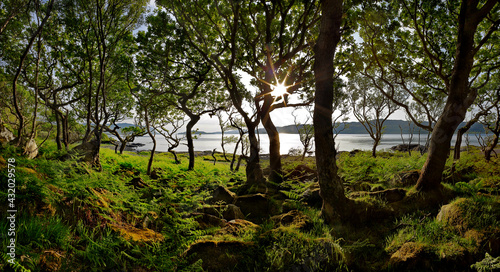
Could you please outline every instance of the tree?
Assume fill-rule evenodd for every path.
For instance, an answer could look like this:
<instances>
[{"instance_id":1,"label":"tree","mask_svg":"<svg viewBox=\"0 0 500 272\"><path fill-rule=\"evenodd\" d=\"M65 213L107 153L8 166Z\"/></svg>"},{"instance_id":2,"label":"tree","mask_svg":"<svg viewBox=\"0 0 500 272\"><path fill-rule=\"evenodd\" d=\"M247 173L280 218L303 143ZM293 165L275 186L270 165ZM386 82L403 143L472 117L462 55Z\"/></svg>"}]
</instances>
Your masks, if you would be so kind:
<instances>
[{"instance_id":1,"label":"tree","mask_svg":"<svg viewBox=\"0 0 500 272\"><path fill-rule=\"evenodd\" d=\"M24 137L24 134L26 119L21 110L18 92L18 80L22 72L25 67L24 66L30 50L34 44L35 40L40 34L52 13L54 5L54 0L52 0L47 3L45 14L43 17L38 17L40 14L40 9L41 3L36 1L36 10L34 14L36 15L39 23L37 25L34 32L29 37L27 44L22 52L18 65L12 80L12 98L16 116L19 123L17 129L17 140L16 138L17 145L25 145L30 142L33 138L33 133L30 134L30 139L26 140ZM40 22L39 18L42 18Z\"/></svg>"},{"instance_id":2,"label":"tree","mask_svg":"<svg viewBox=\"0 0 500 272\"><path fill-rule=\"evenodd\" d=\"M92 146L91 164L100 169L99 150L103 131L110 118L108 110L108 94L113 91L115 80L111 71L118 66L113 66L114 61L122 57L127 57L127 47L131 46L130 42L124 42L124 40L132 41L131 33L140 19L145 9L146 1L90 0L80 0L76 1L65 1L65 7L67 14L68 26L82 29L75 31L79 36L81 45L85 48L85 55L88 61L87 67L89 79L87 86L87 132L83 142L89 141L91 129L95 139Z\"/></svg>"},{"instance_id":3,"label":"tree","mask_svg":"<svg viewBox=\"0 0 500 272\"><path fill-rule=\"evenodd\" d=\"M267 133L269 139L270 171L269 179L274 182L282 181L280 146L279 134L271 118L270 113L279 108L301 106L312 103L312 76L310 72L312 63L312 46L317 30L317 25L319 21L319 7L315 1L295 1L268 1L244 2L239 8L241 19L238 35L238 45L237 49L240 56L236 63L237 67L257 79L252 82L260 89L255 98L258 116ZM302 96L306 101L293 104L288 102L288 96L293 94Z\"/></svg>"},{"instance_id":4,"label":"tree","mask_svg":"<svg viewBox=\"0 0 500 272\"><path fill-rule=\"evenodd\" d=\"M315 135L316 164L318 172L320 190L320 194L323 200L321 212L326 222L332 223L344 220L349 216L349 202L345 195L343 185L341 180L337 173L335 142L333 135L333 122L332 118L334 98L336 93L340 88L334 84L334 77L335 69L334 64L335 50L341 38L341 30L343 11L343 0L324 0L321 4L322 15L319 34L314 50L315 54L314 70L316 90L315 95L315 103L313 120Z\"/></svg>"},{"instance_id":5,"label":"tree","mask_svg":"<svg viewBox=\"0 0 500 272\"><path fill-rule=\"evenodd\" d=\"M393 100L397 105L402 107L417 126L432 131L427 158L416 186L418 191L431 191L441 188L441 178L450 149L450 143L454 133L460 123L464 120L466 112L473 103L477 95L477 90L486 84L490 74L499 67L495 64L499 51L492 43L498 38L497 28L500 23L497 1L493 0L482 2L478 0L454 2L450 1L428 1L407 0L392 2L388 5L373 5L377 10L366 22L370 23L362 27L367 30L360 34L365 41L365 46L370 56L368 61L361 67L365 75L371 77L375 85L379 78L393 89L398 88L407 92L428 119L426 123L420 122L418 117L412 114L410 106L405 102ZM379 88L387 97L392 98L392 93ZM478 77L482 74L488 75L484 77Z\"/></svg>"},{"instance_id":6,"label":"tree","mask_svg":"<svg viewBox=\"0 0 500 272\"><path fill-rule=\"evenodd\" d=\"M480 121L489 132L493 133L493 135L492 140L491 138L489 144L484 151L486 160L489 161L491 160L491 155L496 147L499 141L500 131L500 102L499 104L500 96L500 90L497 86L495 93L490 93L489 99L491 106L484 107L482 104L481 111L489 110L489 114L485 115L482 115L482 118L480 118Z\"/></svg>"},{"instance_id":7,"label":"tree","mask_svg":"<svg viewBox=\"0 0 500 272\"><path fill-rule=\"evenodd\" d=\"M376 158L376 149L382 138L382 135L385 128L384 123L398 108L392 101L374 88L371 84L371 80L358 74L349 78L348 90L347 91L350 95L350 103L352 106L354 116L363 126L373 140L372 156Z\"/></svg>"},{"instance_id":8,"label":"tree","mask_svg":"<svg viewBox=\"0 0 500 272\"><path fill-rule=\"evenodd\" d=\"M313 145L314 133L314 127L312 124L308 124L310 120L311 122L313 112L310 106L309 106L304 109L307 111L306 115L306 119L302 122L301 123L298 119L297 121L297 115L293 114L294 118L294 123L298 133L299 133L300 141L301 142L303 146L303 150L301 158L302 162L305 158L305 155L312 150Z\"/></svg>"},{"instance_id":9,"label":"tree","mask_svg":"<svg viewBox=\"0 0 500 272\"><path fill-rule=\"evenodd\" d=\"M248 135L250 143L250 154L247 160L246 173L248 186L261 186L265 182L262 172L259 155L259 142L256 136L255 130L259 121L254 113L248 113L243 106L244 101L251 101L251 96L248 91L242 85L236 70L237 69L236 62L241 56L238 51L237 37L241 18L240 15L240 2L221 3L223 1L214 1L207 3L200 0L191 2L179 1L160 1L160 5L164 6L171 12L187 35L187 40L216 71L223 83L230 96L233 105L244 120L248 130Z\"/></svg>"},{"instance_id":10,"label":"tree","mask_svg":"<svg viewBox=\"0 0 500 272\"><path fill-rule=\"evenodd\" d=\"M193 169L195 161L193 134L193 129L203 114L212 114L224 108L224 92L214 74L211 66L205 63L199 53L186 40L185 34L165 12L159 10L156 16L149 16L148 21L150 26L147 33L141 33L138 38L141 50L138 62L138 75L144 83L149 85L150 89L158 94L166 107L182 111L189 119L186 126L186 135L189 157L189 170Z\"/></svg>"}]
</instances>

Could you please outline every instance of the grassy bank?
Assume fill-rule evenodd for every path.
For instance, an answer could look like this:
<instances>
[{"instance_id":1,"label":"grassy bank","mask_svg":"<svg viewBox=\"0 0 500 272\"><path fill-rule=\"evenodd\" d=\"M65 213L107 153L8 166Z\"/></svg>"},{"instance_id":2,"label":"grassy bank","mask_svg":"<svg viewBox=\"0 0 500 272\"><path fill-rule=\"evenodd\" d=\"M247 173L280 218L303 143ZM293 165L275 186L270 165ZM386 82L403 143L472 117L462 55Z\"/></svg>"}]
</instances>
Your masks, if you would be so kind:
<instances>
[{"instance_id":1,"label":"grassy bank","mask_svg":"<svg viewBox=\"0 0 500 272\"><path fill-rule=\"evenodd\" d=\"M0 223L2 255L1 269L7 271L160 271L398 271L402 269L410 271L476 271L493 264L500 251L500 202L499 198L500 168L498 158L488 163L477 153L465 154L458 163L448 162L444 177L445 190L453 197L440 205L409 211L402 208L412 191L412 180L426 159L418 153L381 153L376 159L364 152L341 155L338 162L347 196L378 213L368 224L341 226L327 226L320 217L313 157L302 161L295 157L285 157L284 162L284 183L270 184L251 205L258 206L263 200L266 207L245 214L243 199L257 196L250 192L240 192L245 178L244 169L233 173L220 154L215 165L211 155L197 156L195 170L187 171L188 161L184 154L180 154L181 164L175 164L171 155L166 153L156 155L154 164L155 172L150 176L146 176L147 154L127 152L120 156L109 149L102 149L100 154L103 171L98 172L47 143L35 160L24 159L14 147L3 146L0 161L2 186L0 203L8 203L7 184L7 159L16 158L16 265L5 264L9 258L6 253L9 224L6 220ZM212 201L213 193L221 188L237 194L232 206L226 201ZM405 193L406 198L397 200L380 193L397 188ZM227 214L235 206L241 207L244 218L233 219ZM1 209L0 216L7 217L6 209ZM441 205L447 205L447 213L442 213Z\"/></svg>"}]
</instances>

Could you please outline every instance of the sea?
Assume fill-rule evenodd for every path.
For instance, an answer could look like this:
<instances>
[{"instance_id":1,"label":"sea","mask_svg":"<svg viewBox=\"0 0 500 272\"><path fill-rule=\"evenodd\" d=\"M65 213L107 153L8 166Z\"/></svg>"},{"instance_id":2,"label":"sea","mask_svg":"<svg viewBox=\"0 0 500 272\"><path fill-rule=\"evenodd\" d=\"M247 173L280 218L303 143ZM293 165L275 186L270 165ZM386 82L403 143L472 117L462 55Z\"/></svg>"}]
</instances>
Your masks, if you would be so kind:
<instances>
[{"instance_id":1,"label":"sea","mask_svg":"<svg viewBox=\"0 0 500 272\"><path fill-rule=\"evenodd\" d=\"M338 151L367 150L371 150L373 145L373 139L367 134L337 134L335 141ZM194 141L194 147L195 151L211 151L214 149L222 153L221 142L221 134L199 134ZM299 134L290 134L280 133L280 153L283 155L289 154L291 149L303 148L301 143ZM380 151L387 150L399 144L403 144L402 135L406 145L410 140L410 135L406 134L384 134L380 143L376 150ZM136 148L136 151L151 150L153 145L151 138L148 136L142 136L135 139L134 143L139 143L144 145ZM266 134L260 134L260 154L269 154L269 140ZM156 137L157 143L156 151L163 152L167 152L169 146L166 140L161 135ZM414 134L411 140L411 144L418 144L425 145L427 134L420 134L420 140L418 134ZM478 146L479 142L475 135L468 135L469 144ZM227 152L232 153L236 144L232 143L224 146ZM176 150L178 152L184 152L188 150L185 143L179 146ZM466 146L465 134L462 140L462 147ZM456 135L454 135L451 145L453 146L456 140Z\"/></svg>"}]
</instances>

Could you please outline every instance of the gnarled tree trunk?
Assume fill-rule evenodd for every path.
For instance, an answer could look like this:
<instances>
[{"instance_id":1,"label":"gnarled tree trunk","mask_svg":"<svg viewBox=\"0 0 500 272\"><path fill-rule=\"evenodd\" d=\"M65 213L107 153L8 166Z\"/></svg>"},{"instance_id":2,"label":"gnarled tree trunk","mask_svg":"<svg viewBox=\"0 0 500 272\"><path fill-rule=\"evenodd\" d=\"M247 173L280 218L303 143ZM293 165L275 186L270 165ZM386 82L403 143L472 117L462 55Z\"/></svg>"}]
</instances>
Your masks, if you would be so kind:
<instances>
[{"instance_id":1,"label":"gnarled tree trunk","mask_svg":"<svg viewBox=\"0 0 500 272\"><path fill-rule=\"evenodd\" d=\"M471 106L477 95L477 93L474 89L469 87L469 78L474 62L474 56L479 48L474 45L474 38L478 25L489 13L497 3L497 1L489 1L478 10L479 0L467 1L463 0L461 4L460 10L456 53L453 71L448 88L448 98L443 111L433 130L430 142L428 157L422 169L421 174L417 182L416 189L420 191L429 191L441 188L441 181L446 161L449 155L451 139L458 125L464 120L467 109Z\"/></svg>"},{"instance_id":2,"label":"gnarled tree trunk","mask_svg":"<svg viewBox=\"0 0 500 272\"><path fill-rule=\"evenodd\" d=\"M322 16L320 28L320 32L315 49L315 61L314 68L316 89L314 114L313 118L315 134L316 162L318 173L320 190L320 194L323 200L322 211L322 215L327 223L332 223L347 217L347 209L348 201L344 193L344 189L340 178L337 173L335 142L333 136L333 123L332 116L333 112L334 86L333 76L334 72L333 60L335 55L336 46L340 40L340 30L343 11L343 0L324 0L322 3Z\"/></svg>"}]
</instances>

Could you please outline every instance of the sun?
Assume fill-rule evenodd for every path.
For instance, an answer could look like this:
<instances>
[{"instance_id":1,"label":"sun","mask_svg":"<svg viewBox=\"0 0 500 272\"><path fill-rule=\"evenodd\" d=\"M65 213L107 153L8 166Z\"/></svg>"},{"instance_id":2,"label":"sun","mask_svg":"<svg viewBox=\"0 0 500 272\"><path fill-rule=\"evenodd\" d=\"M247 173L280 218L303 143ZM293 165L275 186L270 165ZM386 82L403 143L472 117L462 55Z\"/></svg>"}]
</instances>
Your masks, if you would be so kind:
<instances>
[{"instance_id":1,"label":"sun","mask_svg":"<svg viewBox=\"0 0 500 272\"><path fill-rule=\"evenodd\" d=\"M284 96L289 94L287 89L288 89L289 86L285 86L284 82L280 83L276 84L278 85L271 85L271 86L273 90L270 94L272 96L276 98L281 97L285 98L284 97Z\"/></svg>"}]
</instances>

